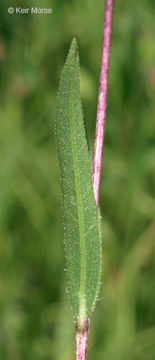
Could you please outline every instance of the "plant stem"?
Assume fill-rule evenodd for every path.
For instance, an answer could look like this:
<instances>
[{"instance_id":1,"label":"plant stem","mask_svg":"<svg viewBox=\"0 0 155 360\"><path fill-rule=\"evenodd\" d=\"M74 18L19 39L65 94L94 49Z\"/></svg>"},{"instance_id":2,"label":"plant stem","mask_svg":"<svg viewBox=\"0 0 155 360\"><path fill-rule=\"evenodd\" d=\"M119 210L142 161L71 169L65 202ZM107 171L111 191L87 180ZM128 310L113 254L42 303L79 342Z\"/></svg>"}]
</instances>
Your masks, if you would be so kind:
<instances>
[{"instance_id":1,"label":"plant stem","mask_svg":"<svg viewBox=\"0 0 155 360\"><path fill-rule=\"evenodd\" d=\"M92 178L95 200L98 207L99 201L99 196L100 182L101 172L102 158L104 139L105 122L106 114L107 97L108 79L109 66L110 48L111 37L112 27L112 21L114 0L105 0L105 10L103 32L102 48L101 65L100 71L99 90L98 98L97 117L95 143L94 152L93 167ZM86 360L87 346L89 323L88 321L84 321L83 324L76 323L76 360Z\"/></svg>"},{"instance_id":2,"label":"plant stem","mask_svg":"<svg viewBox=\"0 0 155 360\"><path fill-rule=\"evenodd\" d=\"M98 99L97 114L96 131L95 140L94 153L93 166L92 179L95 198L96 203L98 207L99 202L99 198L100 182L101 175L102 157L104 141L105 124L106 114L107 99L108 79L109 65L110 51L110 46L111 40L112 24L113 10L114 0L105 0L105 6L103 34L102 47L101 64L100 71L99 88Z\"/></svg>"},{"instance_id":3,"label":"plant stem","mask_svg":"<svg viewBox=\"0 0 155 360\"><path fill-rule=\"evenodd\" d=\"M80 324L76 323L76 360L86 360L87 346L88 335L89 327L89 321L87 320L88 321L84 321L83 324Z\"/></svg>"}]
</instances>

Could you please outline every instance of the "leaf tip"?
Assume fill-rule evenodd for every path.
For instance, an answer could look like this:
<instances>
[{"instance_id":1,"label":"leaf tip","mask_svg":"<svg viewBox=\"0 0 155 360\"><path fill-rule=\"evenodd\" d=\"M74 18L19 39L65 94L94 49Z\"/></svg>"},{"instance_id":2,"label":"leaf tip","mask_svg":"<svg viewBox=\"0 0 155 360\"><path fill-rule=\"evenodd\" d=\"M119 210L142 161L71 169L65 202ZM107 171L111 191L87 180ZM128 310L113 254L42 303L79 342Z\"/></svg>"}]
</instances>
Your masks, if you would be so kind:
<instances>
[{"instance_id":1,"label":"leaf tip","mask_svg":"<svg viewBox=\"0 0 155 360\"><path fill-rule=\"evenodd\" d=\"M71 48L73 48L75 53L75 59L77 57L78 53L78 47L77 38L75 34L74 33L73 38L71 45Z\"/></svg>"}]
</instances>

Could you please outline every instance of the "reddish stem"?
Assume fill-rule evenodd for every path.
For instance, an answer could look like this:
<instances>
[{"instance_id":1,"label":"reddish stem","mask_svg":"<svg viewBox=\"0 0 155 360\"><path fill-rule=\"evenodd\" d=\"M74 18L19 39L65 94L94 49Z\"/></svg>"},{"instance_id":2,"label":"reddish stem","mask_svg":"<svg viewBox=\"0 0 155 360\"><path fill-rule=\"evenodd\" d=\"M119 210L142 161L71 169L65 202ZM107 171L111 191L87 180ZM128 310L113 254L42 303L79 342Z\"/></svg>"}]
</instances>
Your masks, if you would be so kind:
<instances>
[{"instance_id":1,"label":"reddish stem","mask_svg":"<svg viewBox=\"0 0 155 360\"><path fill-rule=\"evenodd\" d=\"M84 320L82 324L77 322L76 325L76 360L86 360L87 346L88 335L89 327L89 320L85 321Z\"/></svg>"},{"instance_id":2,"label":"reddish stem","mask_svg":"<svg viewBox=\"0 0 155 360\"><path fill-rule=\"evenodd\" d=\"M101 175L102 157L104 141L105 124L106 114L107 99L108 79L109 65L110 51L110 46L111 40L112 24L113 10L114 0L105 0L105 10L104 21L103 34L102 49L101 64L100 71L99 88L98 99L97 116L96 129L95 142L94 153L93 166L92 179L95 198L96 203L98 207L99 202L99 198L100 182Z\"/></svg>"},{"instance_id":3,"label":"reddish stem","mask_svg":"<svg viewBox=\"0 0 155 360\"><path fill-rule=\"evenodd\" d=\"M76 360L84 360L86 359L87 345L88 336L88 332L86 332L82 334L78 333L76 335Z\"/></svg>"}]
</instances>

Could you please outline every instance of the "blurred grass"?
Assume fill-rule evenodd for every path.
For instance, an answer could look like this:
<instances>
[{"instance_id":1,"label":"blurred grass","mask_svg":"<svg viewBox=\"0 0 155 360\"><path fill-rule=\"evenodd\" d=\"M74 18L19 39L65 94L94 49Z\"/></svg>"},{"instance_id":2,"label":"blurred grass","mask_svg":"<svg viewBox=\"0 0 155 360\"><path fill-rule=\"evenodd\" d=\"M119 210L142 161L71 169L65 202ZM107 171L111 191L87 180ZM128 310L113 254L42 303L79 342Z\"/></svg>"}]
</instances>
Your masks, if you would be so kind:
<instances>
[{"instance_id":1,"label":"blurred grass","mask_svg":"<svg viewBox=\"0 0 155 360\"><path fill-rule=\"evenodd\" d=\"M68 360L73 358L74 342L74 328L69 300L65 290L66 286L65 282L63 248L63 232L61 212L61 193L55 143L53 116L57 90L61 71L73 34L77 34L80 49L81 69L81 91L86 124L89 138L91 154L93 149L101 44L104 2L65 0L12 2L2 0L0 6L0 161L1 166L0 171L0 359L13 360ZM155 92L154 1L117 0L115 4L109 84L107 117L100 200L103 223L103 282L100 301L92 318L89 342L89 359L122 360L153 360L155 356L154 340L155 336L155 253L154 248L155 226ZM52 7L53 15L9 15L7 11L8 6L36 6Z\"/></svg>"}]
</instances>

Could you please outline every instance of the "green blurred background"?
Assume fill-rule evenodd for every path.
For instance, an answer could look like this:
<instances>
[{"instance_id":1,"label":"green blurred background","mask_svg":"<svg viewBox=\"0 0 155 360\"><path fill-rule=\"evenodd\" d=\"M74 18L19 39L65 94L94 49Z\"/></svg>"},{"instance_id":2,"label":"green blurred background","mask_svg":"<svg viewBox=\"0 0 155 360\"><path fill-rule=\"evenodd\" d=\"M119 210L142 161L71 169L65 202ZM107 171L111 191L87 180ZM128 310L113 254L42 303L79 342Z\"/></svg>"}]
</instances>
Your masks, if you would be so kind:
<instances>
[{"instance_id":1,"label":"green blurred background","mask_svg":"<svg viewBox=\"0 0 155 360\"><path fill-rule=\"evenodd\" d=\"M92 157L94 139L104 6L104 1L85 0L9 1L2 0L0 6L0 189L0 360L72 360L74 356L74 327L71 308L66 290L63 248L63 232L61 208L61 192L54 132L54 110L61 71L74 33L76 32L79 44L81 67L81 95ZM103 281L99 301L95 312L92 317L89 339L89 360L151 360L155 359L155 196L155 103L153 98L155 91L155 29L154 25L155 5L154 0L115 0L115 6L111 54L106 129L100 197L103 235ZM54 10L51 15L10 15L7 10L9 6L50 7Z\"/></svg>"}]
</instances>

